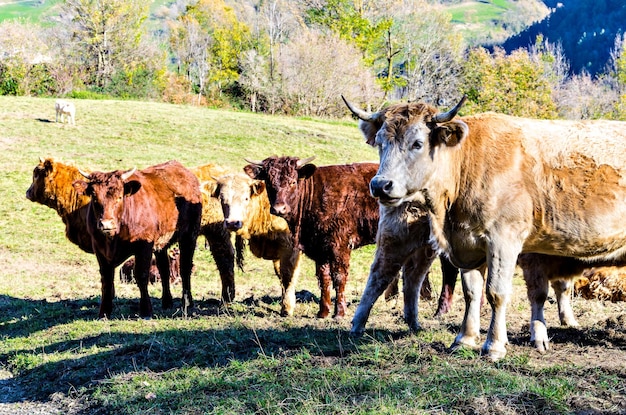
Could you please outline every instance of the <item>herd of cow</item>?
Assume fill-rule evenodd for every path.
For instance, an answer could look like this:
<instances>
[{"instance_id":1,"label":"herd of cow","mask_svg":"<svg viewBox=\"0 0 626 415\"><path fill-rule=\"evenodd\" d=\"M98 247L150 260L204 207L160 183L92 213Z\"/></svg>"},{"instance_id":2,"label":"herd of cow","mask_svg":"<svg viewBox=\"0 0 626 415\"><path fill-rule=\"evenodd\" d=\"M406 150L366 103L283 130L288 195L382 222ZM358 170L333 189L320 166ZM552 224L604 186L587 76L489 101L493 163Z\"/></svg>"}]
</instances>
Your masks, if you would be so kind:
<instances>
[{"instance_id":1,"label":"herd of cow","mask_svg":"<svg viewBox=\"0 0 626 415\"><path fill-rule=\"evenodd\" d=\"M352 113L360 119L359 126L368 144L379 149L380 164L366 163L315 167L308 159L272 156L261 161L251 161L238 174L212 164L189 169L174 161L145 168L92 173L46 158L35 167L27 198L55 209L65 224L67 238L83 250L97 255L102 289L99 317L110 316L113 306L115 268L134 255L133 274L140 291L140 317L151 317L152 307L147 288L154 257L162 285L162 308L173 307L169 277L175 272L167 249L178 243L176 259L182 284L182 308L185 313L193 304L190 279L197 237L204 234L221 276L223 302L230 303L235 297L234 266L242 266L245 243L256 257L272 260L282 288L281 315L293 315L301 252L313 260L321 292L318 318L330 315L332 288L335 292L333 316L339 318L346 314L345 290L351 250L375 242L376 251L367 283L352 322L351 335L361 335L375 301L386 291L393 294L400 276L403 280L404 318L411 330L419 330L418 303L423 284L436 257L442 262L443 281L437 314L448 311L459 269L466 306L464 320L451 348L478 347L483 290L492 309L492 318L482 352L494 361L506 356L506 308L511 292L515 265L522 267L531 308L531 340L541 352L549 347L543 309L550 283L556 294L561 325L577 325L569 300L574 277L593 264L624 265L626 225L622 218L626 212L626 123L611 121L572 122L523 119L492 113L456 118L464 99L450 111L442 113L424 103L397 104L371 114L345 101ZM236 234L234 247L230 233Z\"/></svg>"}]
</instances>

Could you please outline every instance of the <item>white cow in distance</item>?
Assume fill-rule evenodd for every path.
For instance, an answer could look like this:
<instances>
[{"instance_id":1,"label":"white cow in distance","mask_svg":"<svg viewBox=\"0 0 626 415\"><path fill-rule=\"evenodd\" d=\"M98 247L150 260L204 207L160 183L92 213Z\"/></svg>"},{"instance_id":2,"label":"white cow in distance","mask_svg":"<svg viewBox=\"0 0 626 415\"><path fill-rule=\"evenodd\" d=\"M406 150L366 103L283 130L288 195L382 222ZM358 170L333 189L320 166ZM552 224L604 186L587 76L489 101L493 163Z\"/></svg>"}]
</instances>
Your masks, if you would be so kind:
<instances>
[{"instance_id":1,"label":"white cow in distance","mask_svg":"<svg viewBox=\"0 0 626 415\"><path fill-rule=\"evenodd\" d=\"M75 126L75 105L71 102L59 99L55 103L56 118L56 122L59 122L59 118L61 119L61 123L65 123L65 117L67 117L67 122Z\"/></svg>"}]
</instances>

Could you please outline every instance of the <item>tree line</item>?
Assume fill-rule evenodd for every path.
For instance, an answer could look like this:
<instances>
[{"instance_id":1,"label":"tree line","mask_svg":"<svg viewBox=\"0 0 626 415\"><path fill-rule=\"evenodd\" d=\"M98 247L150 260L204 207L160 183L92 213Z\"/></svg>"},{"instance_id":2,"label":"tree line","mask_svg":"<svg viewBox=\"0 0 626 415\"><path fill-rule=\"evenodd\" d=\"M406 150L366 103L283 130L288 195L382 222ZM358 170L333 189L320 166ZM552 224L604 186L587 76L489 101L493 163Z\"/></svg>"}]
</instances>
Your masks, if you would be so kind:
<instances>
[{"instance_id":1,"label":"tree line","mask_svg":"<svg viewBox=\"0 0 626 415\"><path fill-rule=\"evenodd\" d=\"M0 23L0 94L86 98L115 97L246 109L250 111L305 116L335 117L345 115L341 94L373 111L394 100L422 100L438 106L450 106L464 94L469 98L464 112L496 111L515 115L545 118L597 118L626 119L626 58L624 36L616 36L607 70L592 77L589 73L572 74L561 44L551 44L539 35L531 48L505 53L503 49L467 45L442 7L431 1L369 0L252 0L229 4L224 0L180 0L158 10L150 20L148 3L140 0L65 0L53 20L37 24L19 20Z\"/></svg>"}]
</instances>

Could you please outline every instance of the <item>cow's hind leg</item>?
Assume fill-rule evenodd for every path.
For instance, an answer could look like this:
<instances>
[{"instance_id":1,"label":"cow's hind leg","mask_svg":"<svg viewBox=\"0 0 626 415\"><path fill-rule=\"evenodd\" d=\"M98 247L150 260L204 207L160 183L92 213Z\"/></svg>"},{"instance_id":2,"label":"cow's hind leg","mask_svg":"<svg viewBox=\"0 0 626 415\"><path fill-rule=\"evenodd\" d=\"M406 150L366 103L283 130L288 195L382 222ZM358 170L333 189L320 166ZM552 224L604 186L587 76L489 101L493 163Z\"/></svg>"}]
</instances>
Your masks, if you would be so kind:
<instances>
[{"instance_id":1,"label":"cow's hind leg","mask_svg":"<svg viewBox=\"0 0 626 415\"><path fill-rule=\"evenodd\" d=\"M453 295L456 283L459 273L459 269L451 263L444 255L439 255L442 272L442 286L440 296L438 302L438 307L435 313L435 317L441 316L447 313L451 309Z\"/></svg>"},{"instance_id":2,"label":"cow's hind leg","mask_svg":"<svg viewBox=\"0 0 626 415\"><path fill-rule=\"evenodd\" d=\"M156 263L158 268L161 280L162 288L162 309L168 309L173 307L173 301L171 292L170 287L171 273L170 264L170 258L166 248L161 251L155 252Z\"/></svg>"},{"instance_id":3,"label":"cow's hind leg","mask_svg":"<svg viewBox=\"0 0 626 415\"><path fill-rule=\"evenodd\" d=\"M546 273L546 269L542 268L541 264L531 257L527 256L528 259L522 265L523 275L526 283L528 300L531 306L530 333L530 340L538 351L542 353L549 349L549 339L544 314L544 306L548 296L549 286L549 282Z\"/></svg>"},{"instance_id":4,"label":"cow's hind leg","mask_svg":"<svg viewBox=\"0 0 626 415\"><path fill-rule=\"evenodd\" d=\"M461 278L465 303L465 311L463 321L459 332L450 348L452 351L462 347L468 347L474 349L478 349L478 342L480 338L480 310L483 287L485 266L477 270L461 270Z\"/></svg>"},{"instance_id":5,"label":"cow's hind leg","mask_svg":"<svg viewBox=\"0 0 626 415\"><path fill-rule=\"evenodd\" d=\"M578 327L579 325L574 315L570 300L572 291L573 282L573 278L559 278L550 281L552 287L556 295L559 315L561 325L573 327Z\"/></svg>"},{"instance_id":6,"label":"cow's hind leg","mask_svg":"<svg viewBox=\"0 0 626 415\"><path fill-rule=\"evenodd\" d=\"M229 303L233 301L235 297L235 282L234 275L235 253L230 237L230 233L221 225L212 225L210 231L204 232L205 237L209 245L213 257L220 275L222 286L221 300L225 303Z\"/></svg>"},{"instance_id":7,"label":"cow's hind leg","mask_svg":"<svg viewBox=\"0 0 626 415\"><path fill-rule=\"evenodd\" d=\"M151 301L148 290L149 272L152 259L152 244L146 244L135 250L135 279L140 292L139 315L143 318L151 318L153 313Z\"/></svg>"}]
</instances>

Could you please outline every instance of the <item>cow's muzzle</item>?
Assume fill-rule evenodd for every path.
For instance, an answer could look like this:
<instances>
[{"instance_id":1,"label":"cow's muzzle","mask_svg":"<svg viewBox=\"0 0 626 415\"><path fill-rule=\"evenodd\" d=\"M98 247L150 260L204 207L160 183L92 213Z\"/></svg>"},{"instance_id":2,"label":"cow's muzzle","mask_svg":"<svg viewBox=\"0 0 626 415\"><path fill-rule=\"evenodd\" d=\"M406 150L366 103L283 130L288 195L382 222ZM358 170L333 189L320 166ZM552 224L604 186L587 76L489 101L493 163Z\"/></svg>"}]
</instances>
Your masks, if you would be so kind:
<instances>
[{"instance_id":1,"label":"cow's muzzle","mask_svg":"<svg viewBox=\"0 0 626 415\"><path fill-rule=\"evenodd\" d=\"M117 224L115 220L111 219L103 219L98 222L98 228L101 232L107 236L111 236L115 234L117 230Z\"/></svg>"},{"instance_id":2,"label":"cow's muzzle","mask_svg":"<svg viewBox=\"0 0 626 415\"><path fill-rule=\"evenodd\" d=\"M242 221L238 220L225 220L224 223L227 230L232 231L236 231L242 228L243 224Z\"/></svg>"},{"instance_id":3,"label":"cow's muzzle","mask_svg":"<svg viewBox=\"0 0 626 415\"><path fill-rule=\"evenodd\" d=\"M370 182L370 192L373 197L381 199L387 199L392 198L392 193L394 186L393 181L379 176L374 176Z\"/></svg>"},{"instance_id":4,"label":"cow's muzzle","mask_svg":"<svg viewBox=\"0 0 626 415\"><path fill-rule=\"evenodd\" d=\"M284 216L288 215L291 211L290 207L286 204L282 203L278 203L280 204L276 204L272 205L270 210L272 214L279 216Z\"/></svg>"}]
</instances>

